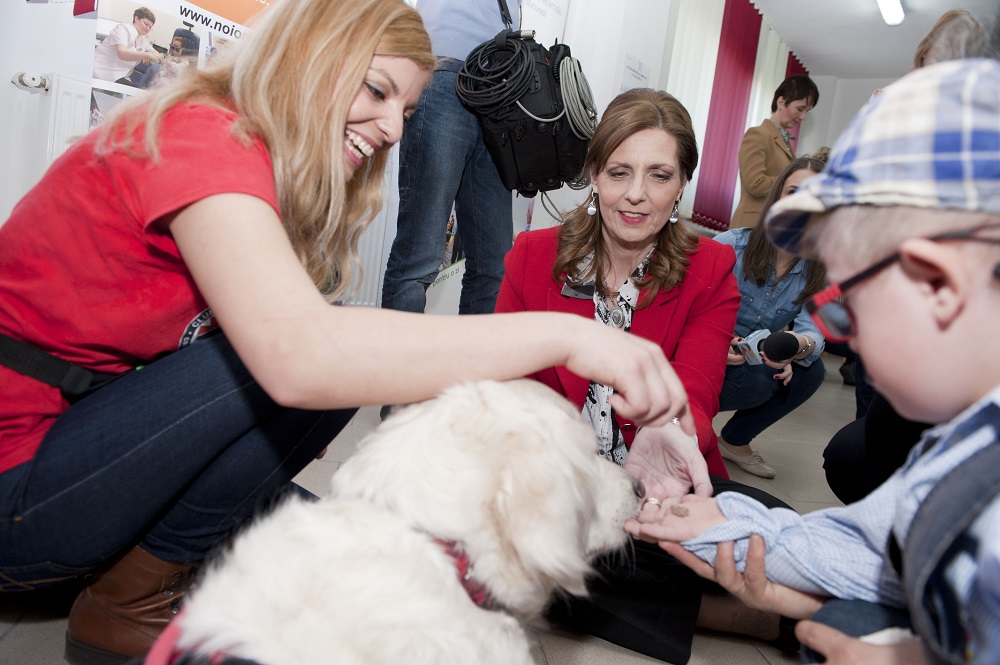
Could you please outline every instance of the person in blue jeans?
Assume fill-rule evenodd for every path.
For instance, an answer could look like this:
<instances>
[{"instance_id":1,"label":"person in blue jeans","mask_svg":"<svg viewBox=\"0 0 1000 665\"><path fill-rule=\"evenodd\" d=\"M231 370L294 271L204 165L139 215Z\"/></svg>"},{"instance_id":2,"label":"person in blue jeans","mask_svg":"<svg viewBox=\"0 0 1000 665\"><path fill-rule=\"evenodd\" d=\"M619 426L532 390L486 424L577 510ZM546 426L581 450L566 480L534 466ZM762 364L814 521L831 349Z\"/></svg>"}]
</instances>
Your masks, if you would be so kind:
<instances>
[{"instance_id":1,"label":"person in blue jeans","mask_svg":"<svg viewBox=\"0 0 1000 665\"><path fill-rule=\"evenodd\" d=\"M439 62L406 128L400 145L399 204L396 236L392 245L383 282L382 301L383 308L414 312L424 312L427 289L437 276L446 239L446 228L454 202L458 235L466 260L459 306L459 314L492 313L504 272L503 261L513 242L512 194L502 182L484 141L476 115L462 104L455 91L456 74L470 50L495 36L504 26L496 0L421 0L418 6ZM514 26L520 23L518 2L509 2Z\"/></svg>"},{"instance_id":2,"label":"person in blue jeans","mask_svg":"<svg viewBox=\"0 0 1000 665\"><path fill-rule=\"evenodd\" d=\"M720 397L720 411L737 410L720 432L719 447L723 457L751 474L764 478L774 478L775 470L749 445L757 435L802 404L817 391L825 376L825 369L820 357L824 346L824 338L803 306L804 300L822 288L825 275L820 265L776 248L766 240L761 221L753 227L733 229L716 236L715 240L733 246L737 259L734 267L741 299L733 343L757 330L783 331L791 324L791 332L798 340L798 352L790 359L779 361L767 359L764 364L748 364L741 352L731 349L727 361L726 375ZM796 191L802 182L822 170L824 162L810 157L800 157L788 165L779 175L765 201L760 220L764 219L769 208L778 200Z\"/></svg>"}]
</instances>

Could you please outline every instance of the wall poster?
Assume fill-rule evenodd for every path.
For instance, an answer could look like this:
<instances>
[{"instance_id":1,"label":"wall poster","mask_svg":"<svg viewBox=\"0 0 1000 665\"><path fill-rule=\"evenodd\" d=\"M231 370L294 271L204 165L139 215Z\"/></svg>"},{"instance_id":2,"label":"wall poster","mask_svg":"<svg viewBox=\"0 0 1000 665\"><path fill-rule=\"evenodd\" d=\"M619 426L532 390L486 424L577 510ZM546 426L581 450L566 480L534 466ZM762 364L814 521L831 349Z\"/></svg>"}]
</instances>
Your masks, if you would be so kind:
<instances>
[{"instance_id":1,"label":"wall poster","mask_svg":"<svg viewBox=\"0 0 1000 665\"><path fill-rule=\"evenodd\" d=\"M202 68L242 37L252 19L274 0L75 0L74 13L97 10L90 120L91 128L101 123L109 111L126 98L169 83L189 67ZM134 52L149 54L144 58L134 58Z\"/></svg>"}]
</instances>

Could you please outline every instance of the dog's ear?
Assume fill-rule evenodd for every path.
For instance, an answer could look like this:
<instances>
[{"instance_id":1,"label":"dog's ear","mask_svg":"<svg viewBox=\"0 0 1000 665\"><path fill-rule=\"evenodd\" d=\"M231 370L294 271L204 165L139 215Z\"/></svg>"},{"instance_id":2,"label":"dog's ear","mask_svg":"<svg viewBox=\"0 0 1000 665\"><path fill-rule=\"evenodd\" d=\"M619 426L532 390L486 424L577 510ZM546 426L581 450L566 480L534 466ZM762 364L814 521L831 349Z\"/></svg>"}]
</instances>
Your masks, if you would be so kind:
<instances>
[{"instance_id":1,"label":"dog's ear","mask_svg":"<svg viewBox=\"0 0 1000 665\"><path fill-rule=\"evenodd\" d=\"M574 472L581 470L570 460L536 450L528 453L533 460L513 460L500 472L490 516L501 551L497 565L500 569L500 578L515 595L523 595L520 600L528 603L533 597L546 600L557 587L575 595L586 595L585 578L591 569L586 557L588 528L595 515L594 497L588 495L594 483Z\"/></svg>"}]
</instances>

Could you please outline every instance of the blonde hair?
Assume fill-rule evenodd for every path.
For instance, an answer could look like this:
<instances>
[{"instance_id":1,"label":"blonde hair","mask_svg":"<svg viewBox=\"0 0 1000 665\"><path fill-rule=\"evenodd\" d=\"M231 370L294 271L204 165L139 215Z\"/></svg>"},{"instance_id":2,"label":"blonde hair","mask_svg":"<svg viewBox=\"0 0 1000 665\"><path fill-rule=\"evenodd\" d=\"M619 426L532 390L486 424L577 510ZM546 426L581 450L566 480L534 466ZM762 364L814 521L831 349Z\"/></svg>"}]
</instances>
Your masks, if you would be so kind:
<instances>
[{"instance_id":1,"label":"blonde hair","mask_svg":"<svg viewBox=\"0 0 1000 665\"><path fill-rule=\"evenodd\" d=\"M357 256L357 239L381 208L383 174L388 156L385 151L374 154L345 184L345 167L342 147L349 109L363 83L373 55L409 58L425 71L432 71L435 63L429 39L419 14L400 0L288 0L273 4L235 48L213 62L213 66L162 88L130 105L107 124L97 151L119 148L132 150L132 135L141 124L146 126L144 153L157 159L157 131L165 113L178 104L190 101L235 109L240 117L234 128L238 139L248 144L254 136L262 140L270 153L282 223L300 260L315 284L333 301L344 293L360 263Z\"/></svg>"},{"instance_id":2,"label":"blonde hair","mask_svg":"<svg viewBox=\"0 0 1000 665\"><path fill-rule=\"evenodd\" d=\"M676 139L681 175L685 185L690 182L698 162L698 149L689 114L678 100L664 91L648 89L634 89L619 94L608 106L592 137L585 162L584 172L589 177L603 169L616 149L633 134L649 129L661 129ZM587 201L565 215L560 229L558 253L552 271L553 280L582 284L592 278L602 295L611 296L603 282L609 259L604 243L603 224L599 207L596 215L586 214ZM644 307L650 304L658 292L671 289L683 281L689 261L688 256L698 245L698 235L684 223L666 223L657 238L654 256L649 265L645 280L635 286L646 289L638 307ZM576 274L587 255L593 255L594 259L587 274Z\"/></svg>"}]
</instances>

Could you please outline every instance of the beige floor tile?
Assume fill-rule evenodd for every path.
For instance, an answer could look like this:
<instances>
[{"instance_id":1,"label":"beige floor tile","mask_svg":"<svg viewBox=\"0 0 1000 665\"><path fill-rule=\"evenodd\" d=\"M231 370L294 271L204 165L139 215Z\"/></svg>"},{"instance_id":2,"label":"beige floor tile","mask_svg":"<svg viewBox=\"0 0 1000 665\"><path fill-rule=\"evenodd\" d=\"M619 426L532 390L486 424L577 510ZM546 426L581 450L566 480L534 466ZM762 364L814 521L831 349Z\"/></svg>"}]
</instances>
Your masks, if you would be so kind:
<instances>
[{"instance_id":1,"label":"beige floor tile","mask_svg":"<svg viewBox=\"0 0 1000 665\"><path fill-rule=\"evenodd\" d=\"M663 662L618 646L596 637L571 635L554 632L541 634L540 638L544 654L546 665L646 665Z\"/></svg>"}]
</instances>

